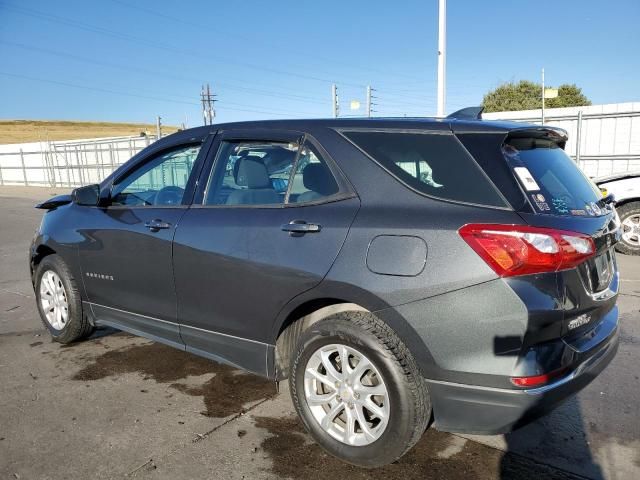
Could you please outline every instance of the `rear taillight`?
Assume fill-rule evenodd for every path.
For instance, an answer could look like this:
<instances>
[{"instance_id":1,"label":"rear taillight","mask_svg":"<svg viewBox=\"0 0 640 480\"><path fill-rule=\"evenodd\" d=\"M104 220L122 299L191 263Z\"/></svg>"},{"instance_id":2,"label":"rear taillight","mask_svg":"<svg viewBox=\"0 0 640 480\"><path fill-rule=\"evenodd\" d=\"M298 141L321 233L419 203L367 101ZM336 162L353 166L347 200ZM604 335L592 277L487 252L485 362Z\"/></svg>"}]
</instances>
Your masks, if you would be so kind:
<instances>
[{"instance_id":1,"label":"rear taillight","mask_svg":"<svg viewBox=\"0 0 640 480\"><path fill-rule=\"evenodd\" d=\"M498 275L505 277L563 270L574 267L594 255L595 251L595 245L591 237L579 233L546 228L516 225L488 224L467 224L460 229L459 233L462 237Z\"/></svg>"},{"instance_id":2,"label":"rear taillight","mask_svg":"<svg viewBox=\"0 0 640 480\"><path fill-rule=\"evenodd\" d=\"M521 377L511 377L511 383L516 386L521 387L536 387L544 385L564 375L568 371L564 368L562 368L545 374L533 376Z\"/></svg>"}]
</instances>

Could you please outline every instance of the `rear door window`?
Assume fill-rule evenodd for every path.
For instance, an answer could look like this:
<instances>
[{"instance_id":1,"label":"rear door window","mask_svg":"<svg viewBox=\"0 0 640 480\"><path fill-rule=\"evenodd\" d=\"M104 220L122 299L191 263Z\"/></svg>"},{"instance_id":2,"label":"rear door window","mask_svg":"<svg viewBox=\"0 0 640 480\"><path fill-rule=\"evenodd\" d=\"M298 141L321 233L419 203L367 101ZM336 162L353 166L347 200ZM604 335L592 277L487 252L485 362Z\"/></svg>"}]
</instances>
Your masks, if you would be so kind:
<instances>
[{"instance_id":1,"label":"rear door window","mask_svg":"<svg viewBox=\"0 0 640 480\"><path fill-rule=\"evenodd\" d=\"M303 144L265 141L223 141L220 147L214 171L209 180L204 201L204 205L260 205L299 204L324 201L339 194L340 188L331 170L316 148L307 140Z\"/></svg>"},{"instance_id":2,"label":"rear door window","mask_svg":"<svg viewBox=\"0 0 640 480\"><path fill-rule=\"evenodd\" d=\"M416 133L385 131L346 131L341 133L369 156L405 184L421 193L442 199L496 207L508 207L507 203L475 161L466 151L454 135L416 132Z\"/></svg>"},{"instance_id":3,"label":"rear door window","mask_svg":"<svg viewBox=\"0 0 640 480\"><path fill-rule=\"evenodd\" d=\"M314 146L307 142L302 147L290 184L289 195L289 203L301 203L318 201L334 195L339 192L339 187L331 171Z\"/></svg>"},{"instance_id":4,"label":"rear door window","mask_svg":"<svg viewBox=\"0 0 640 480\"><path fill-rule=\"evenodd\" d=\"M503 154L537 213L567 216L598 216L607 214L608 210L602 205L602 194L593 182L586 177L578 167L557 143L546 139L530 138L511 138L503 147Z\"/></svg>"},{"instance_id":5,"label":"rear door window","mask_svg":"<svg viewBox=\"0 0 640 480\"><path fill-rule=\"evenodd\" d=\"M291 170L294 164L299 147L298 143L238 141L236 142L223 142L220 148L217 160L217 172L210 178L205 199L205 205L257 205L284 204Z\"/></svg>"}]
</instances>

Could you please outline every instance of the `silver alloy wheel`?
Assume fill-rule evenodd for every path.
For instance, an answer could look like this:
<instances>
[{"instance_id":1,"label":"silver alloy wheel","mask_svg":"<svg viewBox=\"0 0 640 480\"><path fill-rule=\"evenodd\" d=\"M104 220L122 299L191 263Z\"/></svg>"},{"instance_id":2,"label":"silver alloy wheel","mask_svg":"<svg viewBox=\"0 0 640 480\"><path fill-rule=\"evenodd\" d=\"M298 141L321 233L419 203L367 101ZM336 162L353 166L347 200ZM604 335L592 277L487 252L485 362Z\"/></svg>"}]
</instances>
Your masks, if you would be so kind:
<instances>
[{"instance_id":1,"label":"silver alloy wheel","mask_svg":"<svg viewBox=\"0 0 640 480\"><path fill-rule=\"evenodd\" d=\"M388 423L390 410L388 392L382 377L371 361L362 353L351 347L339 344L331 344L319 348L310 358L305 368L304 381L305 399L313 416L323 430L338 441L354 446L364 446L373 443L383 434Z\"/></svg>"},{"instance_id":2,"label":"silver alloy wheel","mask_svg":"<svg viewBox=\"0 0 640 480\"><path fill-rule=\"evenodd\" d=\"M48 270L41 276L39 289L40 293L40 303L48 323L56 330L62 330L68 321L69 311L67 295L60 277L53 270Z\"/></svg>"},{"instance_id":3,"label":"silver alloy wheel","mask_svg":"<svg viewBox=\"0 0 640 480\"><path fill-rule=\"evenodd\" d=\"M622 235L623 241L633 247L640 247L640 214L633 214L625 218L622 222Z\"/></svg>"}]
</instances>

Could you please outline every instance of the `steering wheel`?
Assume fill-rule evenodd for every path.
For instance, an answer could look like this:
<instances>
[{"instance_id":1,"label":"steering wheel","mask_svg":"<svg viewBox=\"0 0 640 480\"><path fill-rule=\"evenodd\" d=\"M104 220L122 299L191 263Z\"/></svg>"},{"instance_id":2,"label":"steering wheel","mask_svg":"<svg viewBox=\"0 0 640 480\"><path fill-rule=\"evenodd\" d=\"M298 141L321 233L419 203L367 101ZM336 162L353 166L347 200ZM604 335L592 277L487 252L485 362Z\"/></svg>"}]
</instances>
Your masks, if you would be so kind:
<instances>
[{"instance_id":1,"label":"steering wheel","mask_svg":"<svg viewBox=\"0 0 640 480\"><path fill-rule=\"evenodd\" d=\"M177 205L181 203L184 192L184 189L176 186L168 186L163 188L156 193L154 205Z\"/></svg>"}]
</instances>

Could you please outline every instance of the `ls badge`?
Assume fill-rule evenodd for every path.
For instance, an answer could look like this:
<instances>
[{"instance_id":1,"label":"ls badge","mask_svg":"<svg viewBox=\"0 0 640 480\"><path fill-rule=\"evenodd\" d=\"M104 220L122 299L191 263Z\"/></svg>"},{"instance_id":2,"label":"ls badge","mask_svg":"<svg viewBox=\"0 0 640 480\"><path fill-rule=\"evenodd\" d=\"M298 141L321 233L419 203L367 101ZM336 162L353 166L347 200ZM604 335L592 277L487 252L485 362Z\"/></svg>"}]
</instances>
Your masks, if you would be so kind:
<instances>
[{"instance_id":1,"label":"ls badge","mask_svg":"<svg viewBox=\"0 0 640 480\"><path fill-rule=\"evenodd\" d=\"M582 314L569 322L568 325L569 330L572 330L577 328L590 322L591 318L590 315L586 314Z\"/></svg>"}]
</instances>

